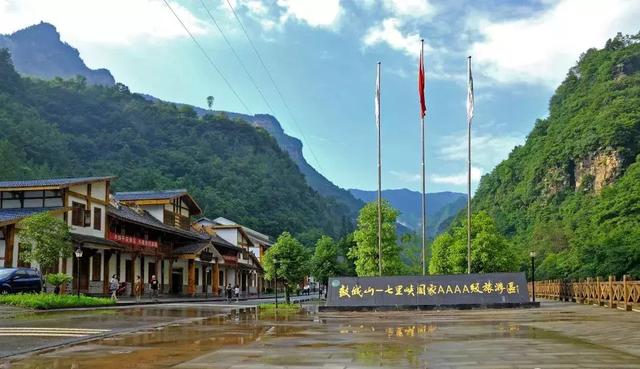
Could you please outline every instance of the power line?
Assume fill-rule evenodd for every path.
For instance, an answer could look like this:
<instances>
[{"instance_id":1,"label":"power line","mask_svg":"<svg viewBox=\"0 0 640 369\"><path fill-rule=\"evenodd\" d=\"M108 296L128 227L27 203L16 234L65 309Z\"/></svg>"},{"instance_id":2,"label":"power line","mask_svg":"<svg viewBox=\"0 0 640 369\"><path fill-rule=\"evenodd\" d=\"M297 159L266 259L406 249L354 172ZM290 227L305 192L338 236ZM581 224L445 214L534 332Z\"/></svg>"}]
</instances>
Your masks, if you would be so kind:
<instances>
[{"instance_id":1,"label":"power line","mask_svg":"<svg viewBox=\"0 0 640 369\"><path fill-rule=\"evenodd\" d=\"M209 62L209 63L220 76L226 84L230 90L249 114L252 115L250 110L239 95L235 90L219 68L215 64L210 56L193 35L185 24L170 5L167 0L162 0L165 4L171 11L175 17L179 22Z\"/></svg>"},{"instance_id":2,"label":"power line","mask_svg":"<svg viewBox=\"0 0 640 369\"><path fill-rule=\"evenodd\" d=\"M199 0L212 21L222 36L228 46L231 50L240 65L247 76L262 98L272 115L276 115L273 109L263 93L261 89L257 84L255 80L248 70L246 66L218 23L213 16L206 5L204 0Z\"/></svg>"},{"instance_id":3,"label":"power line","mask_svg":"<svg viewBox=\"0 0 640 369\"><path fill-rule=\"evenodd\" d=\"M241 28L245 36L249 42L260 63L262 66L280 98L284 106L301 135L304 140L308 144L307 146L315 161L319 168L324 171L320 163L312 149L310 144L292 112L282 94L277 84L271 74L259 52L255 46L252 40L230 1L226 0L226 2L230 8L234 16Z\"/></svg>"}]
</instances>

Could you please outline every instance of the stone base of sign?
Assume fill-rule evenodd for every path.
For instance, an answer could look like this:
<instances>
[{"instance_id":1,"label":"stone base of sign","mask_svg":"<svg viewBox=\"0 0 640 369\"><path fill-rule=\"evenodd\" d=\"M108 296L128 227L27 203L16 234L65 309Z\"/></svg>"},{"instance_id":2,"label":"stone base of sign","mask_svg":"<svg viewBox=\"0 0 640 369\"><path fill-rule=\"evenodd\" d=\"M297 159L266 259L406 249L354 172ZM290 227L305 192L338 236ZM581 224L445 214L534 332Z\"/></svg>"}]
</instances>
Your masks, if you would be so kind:
<instances>
[{"instance_id":1,"label":"stone base of sign","mask_svg":"<svg viewBox=\"0 0 640 369\"><path fill-rule=\"evenodd\" d=\"M444 310L460 310L483 309L501 309L534 308L540 307L540 302L527 302L523 303L503 303L481 304L460 304L438 305L407 305L385 306L318 306L319 312L352 311L366 312L389 311L421 311Z\"/></svg>"}]
</instances>

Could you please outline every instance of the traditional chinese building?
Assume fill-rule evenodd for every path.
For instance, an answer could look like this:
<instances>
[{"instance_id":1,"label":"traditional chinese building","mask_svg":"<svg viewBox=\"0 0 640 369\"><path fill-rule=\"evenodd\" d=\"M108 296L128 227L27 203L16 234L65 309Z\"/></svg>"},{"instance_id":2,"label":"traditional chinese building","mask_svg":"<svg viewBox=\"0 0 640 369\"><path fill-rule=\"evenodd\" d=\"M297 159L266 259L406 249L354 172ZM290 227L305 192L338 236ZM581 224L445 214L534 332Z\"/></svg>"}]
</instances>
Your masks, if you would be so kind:
<instances>
[{"instance_id":1,"label":"traditional chinese building","mask_svg":"<svg viewBox=\"0 0 640 369\"><path fill-rule=\"evenodd\" d=\"M107 239L107 210L110 184L114 176L97 177L67 178L0 182L0 263L6 267L27 266L19 260L21 246L19 221L31 215L43 212L48 212L65 221L69 226L74 247L83 249L83 256L78 259L73 258L61 259L51 272L63 272L74 276L73 288L85 293L101 293L108 286L108 259L104 257L107 251L120 248L119 244ZM75 277L79 269L80 279Z\"/></svg>"},{"instance_id":2,"label":"traditional chinese building","mask_svg":"<svg viewBox=\"0 0 640 369\"><path fill-rule=\"evenodd\" d=\"M262 255L262 244L252 241L252 238L245 228L224 218L219 217L230 224L221 224L221 222L203 217L194 222L193 227L197 231L205 233L223 240L228 244L233 246L233 249L227 247L218 249L223 253L224 265L220 277L225 277L219 281L223 287L229 285L233 286L238 285L243 294L255 294L263 292L265 287L264 285L263 270L259 258L255 253L256 251ZM261 235L267 238L269 236Z\"/></svg>"},{"instance_id":3,"label":"traditional chinese building","mask_svg":"<svg viewBox=\"0 0 640 369\"><path fill-rule=\"evenodd\" d=\"M156 274L164 291L175 294L184 294L193 295L201 293L215 293L217 285L214 280L214 275L218 275L218 264L223 263L222 256L214 246L209 235L197 232L191 230L191 217L201 213L201 209L185 189L174 190L123 192L114 193L114 198L119 204L129 207L128 214L128 221L132 223L135 217L139 226L142 221L145 227L154 227L162 230L162 234L158 236L158 248L154 250L146 249L140 253L141 258L148 254L147 263L152 263L156 270ZM148 265L143 262L144 268L149 269ZM137 209L133 215L131 209ZM114 217L118 216L118 212L114 212ZM143 230L137 229L138 235ZM119 213L121 222L123 215Z\"/></svg>"}]
</instances>

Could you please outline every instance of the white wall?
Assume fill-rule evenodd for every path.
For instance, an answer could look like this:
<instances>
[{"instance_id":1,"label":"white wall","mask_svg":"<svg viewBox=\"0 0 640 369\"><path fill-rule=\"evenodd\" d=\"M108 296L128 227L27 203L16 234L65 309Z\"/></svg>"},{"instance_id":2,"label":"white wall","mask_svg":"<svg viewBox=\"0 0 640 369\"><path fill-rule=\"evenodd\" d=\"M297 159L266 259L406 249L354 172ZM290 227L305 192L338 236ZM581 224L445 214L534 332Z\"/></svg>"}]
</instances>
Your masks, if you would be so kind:
<instances>
[{"instance_id":1,"label":"white wall","mask_svg":"<svg viewBox=\"0 0 640 369\"><path fill-rule=\"evenodd\" d=\"M157 219L162 222L164 222L164 209L163 205L146 205L140 207L147 211L148 211L151 215Z\"/></svg>"},{"instance_id":2,"label":"white wall","mask_svg":"<svg viewBox=\"0 0 640 369\"><path fill-rule=\"evenodd\" d=\"M237 229L233 228L234 229L217 229L215 230L217 235L218 235L225 240L236 246L238 246L238 233Z\"/></svg>"},{"instance_id":3,"label":"white wall","mask_svg":"<svg viewBox=\"0 0 640 369\"><path fill-rule=\"evenodd\" d=\"M68 223L71 228L71 232L78 234L88 235L97 237L104 238L106 223L106 207L103 205L95 202L91 202L91 213L90 225L85 227L72 225L72 217L70 212L68 216ZM104 201L105 182L96 182L92 184L92 194L102 194L102 198L94 195L93 197ZM94 229L94 214L95 208L101 208L100 230ZM71 207L73 202L87 205L87 200L74 196L70 194L68 197L68 201L67 206ZM70 187L70 190L79 193L86 194L87 184ZM95 186L97 189L93 190Z\"/></svg>"}]
</instances>

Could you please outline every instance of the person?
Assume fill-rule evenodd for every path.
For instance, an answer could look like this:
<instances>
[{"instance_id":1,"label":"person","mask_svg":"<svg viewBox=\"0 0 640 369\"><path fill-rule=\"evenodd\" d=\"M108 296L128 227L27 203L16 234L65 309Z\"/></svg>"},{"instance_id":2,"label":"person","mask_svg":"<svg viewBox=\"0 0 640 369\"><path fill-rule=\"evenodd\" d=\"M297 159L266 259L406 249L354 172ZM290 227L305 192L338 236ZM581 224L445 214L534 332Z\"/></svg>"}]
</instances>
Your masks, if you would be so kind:
<instances>
[{"instance_id":1,"label":"person","mask_svg":"<svg viewBox=\"0 0 640 369\"><path fill-rule=\"evenodd\" d=\"M142 293L143 291L143 284L140 276L138 275L135 282L134 287L134 292L136 299L137 302L140 302Z\"/></svg>"},{"instance_id":2,"label":"person","mask_svg":"<svg viewBox=\"0 0 640 369\"><path fill-rule=\"evenodd\" d=\"M114 274L111 279L110 282L111 299L115 301L118 301L117 295L117 291L119 286L119 282L117 276Z\"/></svg>"},{"instance_id":3,"label":"person","mask_svg":"<svg viewBox=\"0 0 640 369\"><path fill-rule=\"evenodd\" d=\"M238 285L236 285L234 289L234 291L236 302L238 302L239 301L240 289Z\"/></svg>"},{"instance_id":4,"label":"person","mask_svg":"<svg viewBox=\"0 0 640 369\"><path fill-rule=\"evenodd\" d=\"M307 284L305 284L303 288L303 295L309 295L310 293L310 286Z\"/></svg>"},{"instance_id":5,"label":"person","mask_svg":"<svg viewBox=\"0 0 640 369\"><path fill-rule=\"evenodd\" d=\"M225 293L226 291L226 296L227 302L230 302L232 298L232 289L231 284L228 284Z\"/></svg>"},{"instance_id":6,"label":"person","mask_svg":"<svg viewBox=\"0 0 640 369\"><path fill-rule=\"evenodd\" d=\"M154 301L158 301L158 282L156 276L157 275L152 275L150 283L151 291L151 296Z\"/></svg>"}]
</instances>

